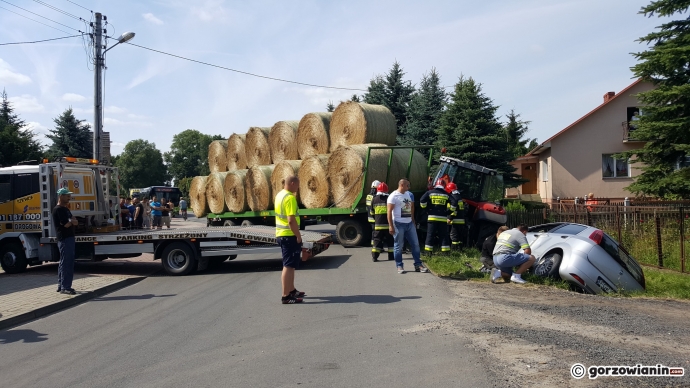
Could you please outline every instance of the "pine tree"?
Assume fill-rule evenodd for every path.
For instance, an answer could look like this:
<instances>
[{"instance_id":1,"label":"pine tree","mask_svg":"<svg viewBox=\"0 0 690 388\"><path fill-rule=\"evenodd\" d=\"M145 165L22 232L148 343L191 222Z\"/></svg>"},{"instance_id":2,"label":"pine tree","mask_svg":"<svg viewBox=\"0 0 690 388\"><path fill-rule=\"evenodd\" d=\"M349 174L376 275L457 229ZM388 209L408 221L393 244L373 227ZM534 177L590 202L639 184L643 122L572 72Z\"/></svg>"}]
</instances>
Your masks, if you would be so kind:
<instances>
[{"instance_id":1,"label":"pine tree","mask_svg":"<svg viewBox=\"0 0 690 388\"><path fill-rule=\"evenodd\" d=\"M623 153L619 156L643 163L642 172L627 189L637 195L648 195L672 199L681 198L686 199L690 198L690 169L686 162L690 152L690 67L688 63L688 54L690 50L690 18L666 22L655 31L637 40L652 46L647 51L633 54L640 62L632 68L634 75L655 85L655 89L638 94L638 98L643 106L643 111L635 132L635 138L646 142L642 149ZM685 15L690 7L690 0L656 0L641 9L640 13L646 16L670 17L676 14Z\"/></svg>"},{"instance_id":2,"label":"pine tree","mask_svg":"<svg viewBox=\"0 0 690 388\"><path fill-rule=\"evenodd\" d=\"M361 98L357 94L353 94L350 99L350 101L357 102L361 102Z\"/></svg>"},{"instance_id":3,"label":"pine tree","mask_svg":"<svg viewBox=\"0 0 690 388\"><path fill-rule=\"evenodd\" d=\"M400 131L402 135L400 142L403 145L432 145L436 142L437 134L437 130L440 124L440 118L447 102L447 94L440 83L440 77L434 67L428 74L424 74L420 83L418 91L414 94L410 102L406 121L403 125ZM428 154L428 150L423 150L423 153Z\"/></svg>"},{"instance_id":4,"label":"pine tree","mask_svg":"<svg viewBox=\"0 0 690 388\"><path fill-rule=\"evenodd\" d=\"M71 107L64 111L61 115L54 119L55 129L49 130L52 134L46 136L54 142L47 150L47 155L51 160L57 157L68 156L83 158L91 158L93 154L92 132L90 130L90 125L83 120L78 120L74 115Z\"/></svg>"},{"instance_id":5,"label":"pine tree","mask_svg":"<svg viewBox=\"0 0 690 388\"><path fill-rule=\"evenodd\" d=\"M326 108L327 112L333 112L335 109L335 107L332 101L329 101Z\"/></svg>"},{"instance_id":6,"label":"pine tree","mask_svg":"<svg viewBox=\"0 0 690 388\"><path fill-rule=\"evenodd\" d=\"M396 61L389 72L384 76L378 75L371 80L367 92L364 96L364 102L370 104L378 104L383 105L389 108L396 119L398 144L401 140L401 129L404 125L406 121L409 104L415 91L415 86L409 81L404 81L403 78L405 74L400 64Z\"/></svg>"},{"instance_id":7,"label":"pine tree","mask_svg":"<svg viewBox=\"0 0 690 388\"><path fill-rule=\"evenodd\" d=\"M511 110L506 117L509 121L503 127L507 143L508 150L514 159L524 155L530 151L533 147L531 147L536 141L536 139L530 139L525 137L525 136L529 130L528 126L531 121L523 121L519 119L520 115Z\"/></svg>"},{"instance_id":8,"label":"pine tree","mask_svg":"<svg viewBox=\"0 0 690 388\"><path fill-rule=\"evenodd\" d=\"M31 160L40 160L43 156L43 150L34 133L27 128L27 124L16 115L4 89L1 95L2 101L0 104L0 166L12 166L22 161Z\"/></svg>"},{"instance_id":9,"label":"pine tree","mask_svg":"<svg viewBox=\"0 0 690 388\"><path fill-rule=\"evenodd\" d=\"M437 132L437 143L439 148L446 147L447 155L499 171L503 174L505 184L509 187L518 185L524 181L514 173L515 169L509 164L512 160L512 156L509 152L503 129L495 114L498 107L482 92L481 85L476 83L472 78L461 77L450 97L450 101L440 120L440 126Z\"/></svg>"}]
</instances>

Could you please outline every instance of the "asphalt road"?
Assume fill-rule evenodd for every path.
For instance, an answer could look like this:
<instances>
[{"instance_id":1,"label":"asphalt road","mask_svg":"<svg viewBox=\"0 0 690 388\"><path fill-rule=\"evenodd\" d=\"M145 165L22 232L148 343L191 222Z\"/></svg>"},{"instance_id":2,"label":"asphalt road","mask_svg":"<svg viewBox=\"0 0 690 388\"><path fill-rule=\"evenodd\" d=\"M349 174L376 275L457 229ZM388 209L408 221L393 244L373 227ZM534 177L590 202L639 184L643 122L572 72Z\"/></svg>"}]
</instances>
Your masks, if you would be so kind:
<instances>
[{"instance_id":1,"label":"asphalt road","mask_svg":"<svg viewBox=\"0 0 690 388\"><path fill-rule=\"evenodd\" d=\"M469 347L466 339L440 331L428 330L428 325L439 320L450 307L454 296L442 280L430 274L413 273L398 275L393 262L372 263L367 248L348 249L335 245L320 256L309 261L297 274L297 288L308 293L304 304L284 306L279 302L281 261L274 256L245 256L209 271L186 277L169 277L159 273L127 288L67 310L7 331L0 331L0 385L14 387L249 387L427 387L488 386L496 383L485 368L479 352ZM412 268L411 257L405 266Z\"/></svg>"}]
</instances>

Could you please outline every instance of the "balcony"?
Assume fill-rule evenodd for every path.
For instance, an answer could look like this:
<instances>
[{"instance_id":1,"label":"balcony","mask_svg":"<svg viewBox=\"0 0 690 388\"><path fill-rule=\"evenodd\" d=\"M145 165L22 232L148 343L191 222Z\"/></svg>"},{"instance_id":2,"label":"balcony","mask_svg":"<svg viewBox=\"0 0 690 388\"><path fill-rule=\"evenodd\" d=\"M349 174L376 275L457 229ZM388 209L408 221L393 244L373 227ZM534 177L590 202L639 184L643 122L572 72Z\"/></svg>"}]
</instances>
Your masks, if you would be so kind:
<instances>
[{"instance_id":1,"label":"balcony","mask_svg":"<svg viewBox=\"0 0 690 388\"><path fill-rule=\"evenodd\" d=\"M623 123L622 121L623 135L623 143L627 143L644 142L643 140L639 140L635 139L634 135L635 133L635 129L634 125L631 125L631 122L625 121Z\"/></svg>"}]
</instances>

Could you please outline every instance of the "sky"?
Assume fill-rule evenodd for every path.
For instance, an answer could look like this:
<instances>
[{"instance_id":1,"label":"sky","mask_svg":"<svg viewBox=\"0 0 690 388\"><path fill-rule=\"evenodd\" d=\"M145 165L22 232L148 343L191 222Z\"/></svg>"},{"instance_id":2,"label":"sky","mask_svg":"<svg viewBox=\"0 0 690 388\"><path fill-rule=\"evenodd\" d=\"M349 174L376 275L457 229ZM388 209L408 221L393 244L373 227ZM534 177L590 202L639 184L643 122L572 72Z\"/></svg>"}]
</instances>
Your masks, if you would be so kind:
<instances>
[{"instance_id":1,"label":"sky","mask_svg":"<svg viewBox=\"0 0 690 388\"><path fill-rule=\"evenodd\" d=\"M128 30L137 33L132 43L205 62L260 75L319 85L366 90L371 78L388 71L397 60L413 85L435 67L444 85L453 86L462 75L481 83L485 94L494 101L501 121L512 108L530 123L528 136L542 142L602 103L605 92L622 90L634 81L630 67L637 63L631 53L644 51L646 46L636 41L666 21L655 16L648 18L637 12L650 0L596 0L374 1L331 1L117 0L43 0L46 4L90 22L93 10L107 16L107 35L116 37ZM178 59L123 43L108 51L106 59L103 130L111 133L111 154L119 154L129 140L144 139L153 142L160 151L168 151L175 134L187 129L228 137L233 133L244 133L252 126L271 126L279 120L298 120L307 113L325 111L328 101L338 102L365 92L305 86L259 78ZM55 126L53 120L70 106L78 118L93 123L94 72L81 37L42 43L0 46L0 87L5 89L16 111L47 145L46 133ZM0 5L0 43L41 40L71 35L86 30L84 23L33 0L1 0ZM68 32L59 31L21 16L17 13Z\"/></svg>"}]
</instances>

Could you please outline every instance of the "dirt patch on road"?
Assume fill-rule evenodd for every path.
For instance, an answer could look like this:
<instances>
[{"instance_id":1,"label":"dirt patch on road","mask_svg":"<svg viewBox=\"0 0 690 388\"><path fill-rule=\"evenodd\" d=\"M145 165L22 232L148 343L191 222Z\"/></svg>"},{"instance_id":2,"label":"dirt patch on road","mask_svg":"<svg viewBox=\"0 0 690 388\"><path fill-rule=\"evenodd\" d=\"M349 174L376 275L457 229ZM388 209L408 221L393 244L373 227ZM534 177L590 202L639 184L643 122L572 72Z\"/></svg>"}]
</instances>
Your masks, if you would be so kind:
<instances>
[{"instance_id":1,"label":"dirt patch on road","mask_svg":"<svg viewBox=\"0 0 690 388\"><path fill-rule=\"evenodd\" d=\"M500 385L505 387L604 386L608 387L629 386L643 387L690 386L690 302L625 298L583 295L543 286L523 286L515 284L487 284L475 282L448 281L449 288L456 296L453 306L439 321L429 323L413 329L423 331L448 331L471 341L472 346L484 354L486 365ZM600 377L592 381L586 376L578 381L570 376L570 367L577 362L586 367L612 365L662 365L685 368L687 376L677 378L643 377Z\"/></svg>"}]
</instances>

